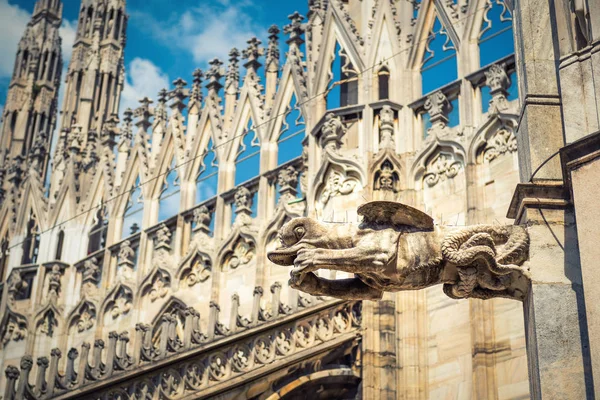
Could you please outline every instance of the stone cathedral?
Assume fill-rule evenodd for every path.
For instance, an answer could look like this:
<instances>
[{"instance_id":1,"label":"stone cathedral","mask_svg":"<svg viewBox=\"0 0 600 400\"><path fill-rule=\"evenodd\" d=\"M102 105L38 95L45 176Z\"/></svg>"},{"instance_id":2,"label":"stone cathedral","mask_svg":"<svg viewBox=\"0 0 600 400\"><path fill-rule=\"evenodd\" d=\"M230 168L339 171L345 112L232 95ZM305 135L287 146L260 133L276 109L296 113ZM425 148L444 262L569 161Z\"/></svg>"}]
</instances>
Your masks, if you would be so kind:
<instances>
[{"instance_id":1,"label":"stone cathedral","mask_svg":"<svg viewBox=\"0 0 600 400\"><path fill-rule=\"evenodd\" d=\"M387 399L528 399L547 386L545 372L531 374L533 303L504 299L450 299L439 287L385 294L381 301L347 301L307 294L289 287L289 269L270 263L266 254L279 245L279 230L292 218L306 216L339 226L358 222L357 206L373 200L399 201L428 213L438 224L458 226L532 221L527 202L543 184L550 208L572 214L577 184L594 181L598 175L564 178L570 170L564 154L574 159L598 143L563 152L566 146L600 129L598 106L600 88L589 79L600 66L600 2L564 0L556 9L543 0L309 0L306 9L289 16L289 25L269 28L264 41L248 37L247 48L230 50L228 60L213 59L206 70L198 69L157 93L142 93L138 108L120 111L128 14L125 0L82 0L72 58L63 78L59 29L63 6L60 0L38 0L19 45L0 128L0 360L2 399ZM327 270L320 275L333 279L346 273ZM65 87L64 101L58 105L59 85ZM545 160L557 149L562 157ZM532 244L532 262L540 254Z\"/></svg>"}]
</instances>

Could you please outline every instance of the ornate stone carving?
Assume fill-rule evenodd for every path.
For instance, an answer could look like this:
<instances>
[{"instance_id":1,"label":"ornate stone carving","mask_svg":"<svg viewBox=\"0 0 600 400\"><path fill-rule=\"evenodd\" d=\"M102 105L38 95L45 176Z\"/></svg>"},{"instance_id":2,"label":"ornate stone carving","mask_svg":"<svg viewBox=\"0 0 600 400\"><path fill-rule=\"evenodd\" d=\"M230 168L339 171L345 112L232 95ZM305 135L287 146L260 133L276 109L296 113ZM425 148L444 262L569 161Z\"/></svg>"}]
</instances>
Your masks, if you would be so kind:
<instances>
[{"instance_id":1,"label":"ornate stone carving","mask_svg":"<svg viewBox=\"0 0 600 400\"><path fill-rule=\"evenodd\" d=\"M209 63L210 67L206 75L209 81L206 86L209 90L213 90L216 92L223 87L219 80L223 77L222 65L223 65L222 61L217 58L213 58Z\"/></svg>"},{"instance_id":2,"label":"ornate stone carving","mask_svg":"<svg viewBox=\"0 0 600 400\"><path fill-rule=\"evenodd\" d=\"M319 200L324 208L331 198L342 195L347 195L353 192L359 181L354 177L350 176L346 176L340 171L332 170L327 178L325 187L320 196Z\"/></svg>"},{"instance_id":3,"label":"ornate stone carving","mask_svg":"<svg viewBox=\"0 0 600 400\"><path fill-rule=\"evenodd\" d=\"M205 282L209 278L211 274L212 267L212 263L209 257L203 254L197 254L195 258L191 262L191 266L187 269L183 270L182 275L182 281L185 281L188 286L191 287L199 283Z\"/></svg>"},{"instance_id":4,"label":"ornate stone carving","mask_svg":"<svg viewBox=\"0 0 600 400\"><path fill-rule=\"evenodd\" d=\"M172 235L170 229L164 224L162 224L155 234L154 240L155 244L155 250L163 249L170 250L171 237Z\"/></svg>"},{"instance_id":5,"label":"ornate stone carving","mask_svg":"<svg viewBox=\"0 0 600 400\"><path fill-rule=\"evenodd\" d=\"M124 240L121 244L119 248L118 257L118 266L133 270L134 266L135 254L135 250L131 246L131 242L128 240Z\"/></svg>"},{"instance_id":6,"label":"ornate stone carving","mask_svg":"<svg viewBox=\"0 0 600 400\"><path fill-rule=\"evenodd\" d=\"M517 151L517 142L516 138L513 133L505 129L500 129L489 139L484 151L484 157L486 161L491 161L499 156L504 154L508 152L512 153Z\"/></svg>"},{"instance_id":7,"label":"ornate stone carving","mask_svg":"<svg viewBox=\"0 0 600 400\"><path fill-rule=\"evenodd\" d=\"M388 148L393 149L395 148L394 133L394 112L390 106L384 105L381 110L379 115L380 117L380 148L383 149Z\"/></svg>"},{"instance_id":8,"label":"ornate stone carving","mask_svg":"<svg viewBox=\"0 0 600 400\"><path fill-rule=\"evenodd\" d=\"M62 269L60 265L56 264L52 266L51 270L48 274L48 294L51 301L56 302L60 292L61 286Z\"/></svg>"},{"instance_id":9,"label":"ornate stone carving","mask_svg":"<svg viewBox=\"0 0 600 400\"><path fill-rule=\"evenodd\" d=\"M58 325L58 321L56 317L55 313L52 309L48 309L43 315L42 319L38 321L37 325L36 330L38 334L43 334L49 337L53 337L53 336Z\"/></svg>"},{"instance_id":10,"label":"ornate stone carving","mask_svg":"<svg viewBox=\"0 0 600 400\"><path fill-rule=\"evenodd\" d=\"M424 105L425 109L429 114L432 128L444 129L449 121L448 117L453 108L450 102L444 93L438 90L427 97Z\"/></svg>"},{"instance_id":11,"label":"ornate stone carving","mask_svg":"<svg viewBox=\"0 0 600 400\"><path fill-rule=\"evenodd\" d=\"M160 298L164 298L167 294L171 283L171 279L169 275L164 270L158 269L154 274L149 282L149 284L143 292L143 295L148 295L152 303L153 302Z\"/></svg>"},{"instance_id":12,"label":"ornate stone carving","mask_svg":"<svg viewBox=\"0 0 600 400\"><path fill-rule=\"evenodd\" d=\"M279 35L280 31L277 25L273 25L268 29L269 37L269 42L267 50L266 59L267 66L268 65L273 62L279 63L280 54L279 47Z\"/></svg>"},{"instance_id":13,"label":"ornate stone carving","mask_svg":"<svg viewBox=\"0 0 600 400\"><path fill-rule=\"evenodd\" d=\"M203 98L202 91L202 81L204 74L201 69L196 69L193 73L193 78L192 91L190 97L190 102L196 102L200 106L202 102Z\"/></svg>"},{"instance_id":14,"label":"ornate stone carving","mask_svg":"<svg viewBox=\"0 0 600 400\"><path fill-rule=\"evenodd\" d=\"M486 80L486 84L490 89L490 94L492 98L489 103L489 112L494 113L500 112L508 108L508 99L507 101L508 89L511 84L510 79L507 74L504 67L498 64L494 64L485 72Z\"/></svg>"},{"instance_id":15,"label":"ornate stone carving","mask_svg":"<svg viewBox=\"0 0 600 400\"><path fill-rule=\"evenodd\" d=\"M290 35L286 43L291 44L295 44L298 46L305 42L303 41L302 36L305 30L305 24L301 23L305 18L297 12L295 12L287 17L292 22L284 27L284 33Z\"/></svg>"},{"instance_id":16,"label":"ornate stone carving","mask_svg":"<svg viewBox=\"0 0 600 400\"><path fill-rule=\"evenodd\" d=\"M22 279L21 272L17 270L13 270L10 275L7 282L8 303L13 305L18 297L26 293L29 287L28 282Z\"/></svg>"},{"instance_id":17,"label":"ornate stone carving","mask_svg":"<svg viewBox=\"0 0 600 400\"><path fill-rule=\"evenodd\" d=\"M426 184L430 187L435 186L438 182L454 178L458 173L462 167L462 163L455 160L453 155L445 153L440 153L428 163L426 172L423 178Z\"/></svg>"},{"instance_id":18,"label":"ornate stone carving","mask_svg":"<svg viewBox=\"0 0 600 400\"><path fill-rule=\"evenodd\" d=\"M85 302L79 311L79 315L75 323L78 332L81 333L90 329L93 327L96 321L96 311L94 307L91 303Z\"/></svg>"},{"instance_id":19,"label":"ornate stone carving","mask_svg":"<svg viewBox=\"0 0 600 400\"><path fill-rule=\"evenodd\" d=\"M82 281L84 284L88 284L96 285L100 280L101 274L101 270L98 259L96 257L92 257L84 262L83 267L83 274Z\"/></svg>"},{"instance_id":20,"label":"ornate stone carving","mask_svg":"<svg viewBox=\"0 0 600 400\"><path fill-rule=\"evenodd\" d=\"M111 299L108 303L108 309L113 319L117 318L128 313L132 308L133 296L132 291L128 288L124 286L120 286L111 292Z\"/></svg>"},{"instance_id":21,"label":"ornate stone carving","mask_svg":"<svg viewBox=\"0 0 600 400\"><path fill-rule=\"evenodd\" d=\"M325 121L321 129L322 135L320 139L321 146L323 149L331 151L335 153L338 151L341 145L341 139L345 133L345 128L341 120L341 118L331 113L327 113L325 117Z\"/></svg>"},{"instance_id":22,"label":"ornate stone carving","mask_svg":"<svg viewBox=\"0 0 600 400\"><path fill-rule=\"evenodd\" d=\"M256 71L261 65L258 59L264 55L264 48L260 47L262 42L255 37L254 37L247 41L248 46L242 53L242 57L247 60L244 64L244 67Z\"/></svg>"},{"instance_id":23,"label":"ornate stone carving","mask_svg":"<svg viewBox=\"0 0 600 400\"><path fill-rule=\"evenodd\" d=\"M229 65L228 65L226 78L225 87L228 88L232 85L235 92L232 94L237 94L237 88L239 84L239 61L240 53L237 48L233 48L229 53Z\"/></svg>"},{"instance_id":24,"label":"ornate stone carving","mask_svg":"<svg viewBox=\"0 0 600 400\"><path fill-rule=\"evenodd\" d=\"M294 267L291 274L290 286L317 296L322 295L348 299L379 299L385 291L396 291L420 289L438 284L444 284L444 293L453 298L481 298L504 297L523 300L529 287L529 274L527 268L522 266L528 257L529 238L525 228L518 226L476 226L460 229L454 229L434 226L432 218L417 210L399 203L387 202L371 202L360 207L358 211L363 218L361 225L345 224L345 230L307 218L296 218L283 227L280 234L282 247L268 253L269 259L276 264ZM356 274L353 280L331 281L318 278L313 272L319 269L331 269Z\"/></svg>"},{"instance_id":25,"label":"ornate stone carving","mask_svg":"<svg viewBox=\"0 0 600 400\"><path fill-rule=\"evenodd\" d=\"M24 316L14 313L9 309L7 309L7 313L4 319L1 333L2 339L2 343L5 347L10 341L20 341L26 338L28 332L27 325L27 321Z\"/></svg>"},{"instance_id":26,"label":"ornate stone carving","mask_svg":"<svg viewBox=\"0 0 600 400\"><path fill-rule=\"evenodd\" d=\"M298 173L297 169L292 166L288 166L287 168L281 170L278 175L277 180L279 187L279 192L281 196L279 200L279 205L290 200L296 198L297 192L296 188L298 184Z\"/></svg>"},{"instance_id":27,"label":"ornate stone carving","mask_svg":"<svg viewBox=\"0 0 600 400\"><path fill-rule=\"evenodd\" d=\"M233 251L226 257L223 266L224 269L235 269L241 267L250 263L254 259L256 251L255 248L255 244L252 242L243 238L240 238L233 247Z\"/></svg>"},{"instance_id":28,"label":"ornate stone carving","mask_svg":"<svg viewBox=\"0 0 600 400\"><path fill-rule=\"evenodd\" d=\"M253 197L251 192L245 187L240 187L236 192L234 197L234 201L236 208L236 215L244 211L250 211L251 214L251 209L253 202Z\"/></svg>"},{"instance_id":29,"label":"ornate stone carving","mask_svg":"<svg viewBox=\"0 0 600 400\"><path fill-rule=\"evenodd\" d=\"M385 160L381 166L380 170L376 172L375 176L375 180L373 190L378 191L389 191L395 193L399 191L399 178L398 173L394 170L394 166L389 160Z\"/></svg>"}]
</instances>

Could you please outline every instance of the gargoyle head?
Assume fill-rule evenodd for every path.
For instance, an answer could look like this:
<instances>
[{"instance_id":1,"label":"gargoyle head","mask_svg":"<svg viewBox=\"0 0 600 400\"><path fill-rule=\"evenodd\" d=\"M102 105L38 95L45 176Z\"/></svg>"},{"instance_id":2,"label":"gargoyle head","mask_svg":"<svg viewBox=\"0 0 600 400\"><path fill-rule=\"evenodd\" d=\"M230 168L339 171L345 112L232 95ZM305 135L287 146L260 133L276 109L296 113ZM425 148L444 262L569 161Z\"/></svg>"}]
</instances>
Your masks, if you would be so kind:
<instances>
[{"instance_id":1,"label":"gargoyle head","mask_svg":"<svg viewBox=\"0 0 600 400\"><path fill-rule=\"evenodd\" d=\"M319 247L328 248L321 242L328 241L328 229L313 219L303 217L296 218L284 225L281 229L279 235L279 239L282 246L268 253L268 259L273 263L284 266L290 266L294 264L298 251L304 248L310 248Z\"/></svg>"}]
</instances>

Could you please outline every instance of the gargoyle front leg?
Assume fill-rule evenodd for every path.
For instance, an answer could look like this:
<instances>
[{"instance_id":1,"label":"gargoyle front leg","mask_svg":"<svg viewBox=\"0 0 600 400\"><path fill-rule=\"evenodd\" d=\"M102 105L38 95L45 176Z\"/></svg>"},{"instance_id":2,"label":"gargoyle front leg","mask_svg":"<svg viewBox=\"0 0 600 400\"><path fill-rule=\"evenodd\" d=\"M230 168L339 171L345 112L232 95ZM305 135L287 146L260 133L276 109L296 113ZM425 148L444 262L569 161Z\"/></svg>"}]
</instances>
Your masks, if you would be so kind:
<instances>
[{"instance_id":1,"label":"gargoyle front leg","mask_svg":"<svg viewBox=\"0 0 600 400\"><path fill-rule=\"evenodd\" d=\"M294 288L315 296L328 296L346 300L378 300L382 298L383 292L367 285L358 278L348 279L330 280L318 277L312 272L306 273L293 273L289 283L290 287Z\"/></svg>"},{"instance_id":2,"label":"gargoyle front leg","mask_svg":"<svg viewBox=\"0 0 600 400\"><path fill-rule=\"evenodd\" d=\"M390 249L383 249L359 247L355 247L347 249L331 249L309 248L303 249L299 251L295 260L293 273L305 273L321 269L330 269L352 273L363 272L367 270L382 269L386 267L390 262L395 261L396 253L396 248Z\"/></svg>"}]
</instances>

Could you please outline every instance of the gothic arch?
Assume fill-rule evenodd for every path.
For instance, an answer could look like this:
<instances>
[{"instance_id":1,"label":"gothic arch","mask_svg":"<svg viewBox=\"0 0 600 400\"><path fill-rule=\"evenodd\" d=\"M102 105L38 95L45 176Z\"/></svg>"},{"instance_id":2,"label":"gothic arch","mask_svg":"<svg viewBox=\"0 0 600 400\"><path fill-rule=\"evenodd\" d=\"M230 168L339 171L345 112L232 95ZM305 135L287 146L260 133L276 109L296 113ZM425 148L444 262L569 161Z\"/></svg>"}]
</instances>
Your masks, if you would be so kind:
<instances>
[{"instance_id":1,"label":"gothic arch","mask_svg":"<svg viewBox=\"0 0 600 400\"><path fill-rule=\"evenodd\" d=\"M466 152L460 143L453 141L440 139L436 137L422 150L413 163L410 174L413 185L422 180L425 175L426 175L429 164L431 162L441 153L450 154L455 156L455 161L461 162L463 169L467 160Z\"/></svg>"},{"instance_id":2,"label":"gothic arch","mask_svg":"<svg viewBox=\"0 0 600 400\"><path fill-rule=\"evenodd\" d=\"M509 145L508 141L514 142L512 146L501 151L503 153L507 151L511 152L516 151L516 139L515 135L518 122L518 116L513 114L497 114L486 120L484 124L480 127L474 135L470 143L467 155L468 162L474 164L478 164L479 153L488 151L492 148L502 144L502 142L494 143L496 139L503 141L505 145ZM505 131L509 134L504 137L500 138L496 137L500 131Z\"/></svg>"},{"instance_id":3,"label":"gothic arch","mask_svg":"<svg viewBox=\"0 0 600 400\"><path fill-rule=\"evenodd\" d=\"M116 319L131 312L133 308L133 302L134 298L133 291L128 287L118 282L108 293L100 308L100 317L97 323L99 331L104 327L104 321L108 312L110 312L113 319Z\"/></svg>"},{"instance_id":4,"label":"gothic arch","mask_svg":"<svg viewBox=\"0 0 600 400\"><path fill-rule=\"evenodd\" d=\"M83 297L71 312L67 318L67 322L66 329L68 330L75 326L77 326L78 333L82 333L91 329L97 324L97 310L95 304Z\"/></svg>"},{"instance_id":5,"label":"gothic arch","mask_svg":"<svg viewBox=\"0 0 600 400\"><path fill-rule=\"evenodd\" d=\"M330 2L328 8L324 23L322 36L324 40L321 44L321 49L319 58L316 63L315 80L313 87L313 93L321 93L325 91L331 79L330 72L331 64L336 56L335 52L336 42L338 43L356 70L361 72L365 67L362 57L362 50L356 47L357 41L351 37L343 23L342 18L335 2Z\"/></svg>"},{"instance_id":6,"label":"gothic arch","mask_svg":"<svg viewBox=\"0 0 600 400\"><path fill-rule=\"evenodd\" d=\"M251 101L250 96L246 87L249 83L245 82L238 104L242 106L236 107L234 118L230 130L231 138L231 143L226 147L225 163L233 165L237 157L239 148L246 134L243 134L244 130L248 128L248 124L251 120L253 129L249 132L255 132L261 147L265 137L265 128L261 123L262 119L253 101Z\"/></svg>"}]
</instances>

